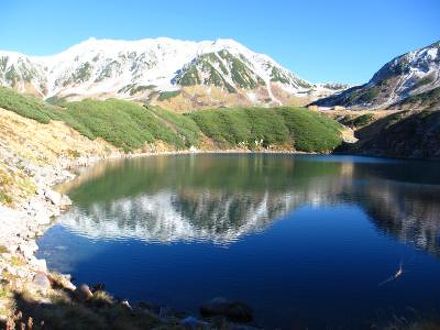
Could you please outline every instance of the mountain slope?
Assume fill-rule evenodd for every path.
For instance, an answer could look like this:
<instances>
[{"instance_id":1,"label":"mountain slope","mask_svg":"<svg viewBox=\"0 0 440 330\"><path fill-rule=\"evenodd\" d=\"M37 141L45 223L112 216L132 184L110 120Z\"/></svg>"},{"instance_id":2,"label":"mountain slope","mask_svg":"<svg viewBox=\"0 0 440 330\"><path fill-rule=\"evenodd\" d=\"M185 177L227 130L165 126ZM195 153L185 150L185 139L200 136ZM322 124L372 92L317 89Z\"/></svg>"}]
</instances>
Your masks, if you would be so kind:
<instances>
[{"instance_id":1,"label":"mountain slope","mask_svg":"<svg viewBox=\"0 0 440 330\"><path fill-rule=\"evenodd\" d=\"M351 88L343 92L317 101L314 104L327 107L336 106L343 106L351 108L387 108L410 97L429 92L434 89L440 87L440 41L426 47L413 51L395 58L383 66L372 78L367 84Z\"/></svg>"},{"instance_id":2,"label":"mountain slope","mask_svg":"<svg viewBox=\"0 0 440 330\"><path fill-rule=\"evenodd\" d=\"M406 158L427 159L440 159L440 111L435 111L426 110L422 111L402 111L391 114L372 123L358 130L355 135L360 139L357 143L351 144L346 144L339 147L338 151L346 153L356 153L379 156Z\"/></svg>"},{"instance_id":3,"label":"mountain slope","mask_svg":"<svg viewBox=\"0 0 440 330\"><path fill-rule=\"evenodd\" d=\"M428 91L413 95L400 101L393 104L386 109L391 110L402 110L421 109L440 110L440 87L435 88Z\"/></svg>"},{"instance_id":4,"label":"mountain slope","mask_svg":"<svg viewBox=\"0 0 440 330\"><path fill-rule=\"evenodd\" d=\"M255 150L292 150L316 152L330 152L341 143L342 126L318 113L302 108L283 107L275 108L236 108L195 111L188 114L179 114L156 107L144 105L124 100L110 99L104 101L87 99L78 102L66 102L63 107L51 105L35 97L22 95L9 88L0 87L0 108L15 112L20 115L44 123L55 121L63 122L91 140L100 138L127 152L139 151L176 150L188 150L192 148L217 150L224 149Z\"/></svg>"},{"instance_id":5,"label":"mountain slope","mask_svg":"<svg viewBox=\"0 0 440 330\"><path fill-rule=\"evenodd\" d=\"M0 85L12 87L21 92L31 93L52 101L63 99L77 100L87 97L107 98L111 97L162 102L164 98L171 98L179 94L167 94L167 92L183 90L187 91L189 87L198 86L206 87L201 94L211 95L211 87L225 95L236 93L243 102L233 101L242 104L257 104L261 103L274 104L284 104L292 96L304 97L314 93L328 95L335 91L330 88L313 85L299 78L267 56L252 51L235 41L223 39L197 42L175 40L166 38L131 41L90 39L53 56L41 57L33 57L11 52L0 52Z\"/></svg>"}]
</instances>

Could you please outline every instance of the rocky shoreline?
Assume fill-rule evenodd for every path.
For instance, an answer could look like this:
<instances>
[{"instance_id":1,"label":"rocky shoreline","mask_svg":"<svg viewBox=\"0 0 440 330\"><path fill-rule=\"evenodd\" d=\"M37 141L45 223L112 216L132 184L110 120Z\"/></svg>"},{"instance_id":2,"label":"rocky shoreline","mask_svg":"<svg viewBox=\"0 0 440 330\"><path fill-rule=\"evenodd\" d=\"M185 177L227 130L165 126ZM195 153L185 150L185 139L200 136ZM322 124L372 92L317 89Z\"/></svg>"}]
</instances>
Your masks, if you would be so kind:
<instances>
[{"instance_id":1,"label":"rocky shoreline","mask_svg":"<svg viewBox=\"0 0 440 330\"><path fill-rule=\"evenodd\" d=\"M234 324L233 321L241 321L241 314L247 322L252 319L250 309L242 303L216 299L208 303L202 308L209 320L204 320L193 316L172 312L168 307L151 305L143 303L138 306L132 306L126 301L118 301L100 288L91 289L86 285L74 286L69 275L57 274L48 269L44 259L37 259L34 254L38 249L36 241L56 220L59 215L71 205L71 199L55 190L54 186L74 179L76 175L71 170L85 169L99 161L114 159L166 155L210 153L277 153L290 154L297 153L289 150L283 151L260 150L254 151L237 149L231 150L201 150L192 149L181 151L171 151L125 154L116 152L103 156L81 156L73 160L60 156L55 163L39 166L16 159L9 160L10 164L15 162L36 184L35 194L11 208L0 204L0 325L4 324L6 329L25 328L36 328L35 320L40 318L31 309L26 312L20 309L17 297L27 296L27 299L32 301L32 305L38 307L53 305L55 301L67 295L69 305L75 304L92 309L95 313L100 314L100 306L117 305L122 310L141 319L145 318L145 313L155 321L153 328L166 324L186 328L203 327L201 328L250 329L253 327ZM94 295L99 296L103 301L95 301ZM233 315L232 320L228 317L228 313ZM164 317L164 310L168 311ZM29 320L33 323L30 327Z\"/></svg>"},{"instance_id":2,"label":"rocky shoreline","mask_svg":"<svg viewBox=\"0 0 440 330\"><path fill-rule=\"evenodd\" d=\"M68 170L73 166L87 166L102 159L101 157L80 157L74 161L62 157L55 164L40 166L30 163L24 163L22 159L17 157L9 159L8 164L18 166L30 177L32 177L35 184L35 195L12 207L0 205L0 272L1 276L0 309L0 321L5 323L11 319L14 307L9 293L26 292L34 295L37 299L45 296L51 288L50 278L56 277L58 282L61 282L63 288L75 290L76 286L71 283L69 275L61 275L52 273L48 270L45 260L36 258L34 254L38 249L36 239L40 236L54 223L54 219L72 204L68 197L57 192L53 187L58 184L72 179L76 176Z\"/></svg>"}]
</instances>

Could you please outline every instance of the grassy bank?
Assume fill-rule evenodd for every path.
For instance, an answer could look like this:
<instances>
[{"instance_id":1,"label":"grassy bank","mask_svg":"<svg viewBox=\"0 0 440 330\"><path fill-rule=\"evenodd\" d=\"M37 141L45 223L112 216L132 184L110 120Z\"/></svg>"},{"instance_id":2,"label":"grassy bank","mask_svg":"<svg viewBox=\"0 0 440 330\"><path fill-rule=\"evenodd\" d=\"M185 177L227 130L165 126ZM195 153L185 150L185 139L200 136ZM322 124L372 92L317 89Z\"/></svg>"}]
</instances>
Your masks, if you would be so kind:
<instances>
[{"instance_id":1,"label":"grassy bank","mask_svg":"<svg viewBox=\"0 0 440 330\"><path fill-rule=\"evenodd\" d=\"M132 102L112 99L103 101L92 100L64 103L63 107L55 106L33 97L19 94L8 88L0 88L0 107L13 111L22 116L47 124L52 120L62 121L82 134L92 140L98 137L125 151L133 151L141 148L146 144L151 144L160 141L178 150L187 149L192 146L198 147L204 139L208 138L211 144L217 148L246 148L250 150L275 147L310 152L330 152L341 143L340 131L341 127L338 123L319 114L300 108L237 108L204 110L182 115L156 107L143 106Z\"/></svg>"}]
</instances>

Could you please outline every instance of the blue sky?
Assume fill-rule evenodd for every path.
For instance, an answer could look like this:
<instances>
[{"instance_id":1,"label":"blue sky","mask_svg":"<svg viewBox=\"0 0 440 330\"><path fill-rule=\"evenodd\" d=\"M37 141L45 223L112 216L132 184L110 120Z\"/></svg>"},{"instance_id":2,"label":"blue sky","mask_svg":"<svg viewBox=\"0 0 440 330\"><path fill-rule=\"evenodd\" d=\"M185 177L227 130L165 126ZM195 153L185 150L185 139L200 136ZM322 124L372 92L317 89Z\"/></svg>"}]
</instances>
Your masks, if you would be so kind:
<instances>
[{"instance_id":1,"label":"blue sky","mask_svg":"<svg viewBox=\"0 0 440 330\"><path fill-rule=\"evenodd\" d=\"M368 80L377 69L393 57L413 49L424 46L440 39L440 0L363 0L353 1L331 0L284 1L278 0L263 1L253 0L192 1L88 0L62 1L42 0L35 1L15 0L0 0L2 13L0 21L0 49L18 51L33 55L46 55L55 53L90 37L102 38L135 39L154 37L167 37L191 40L233 38L256 51L266 53L285 66L302 77L313 82L324 81L337 81L351 83L362 83Z\"/></svg>"}]
</instances>

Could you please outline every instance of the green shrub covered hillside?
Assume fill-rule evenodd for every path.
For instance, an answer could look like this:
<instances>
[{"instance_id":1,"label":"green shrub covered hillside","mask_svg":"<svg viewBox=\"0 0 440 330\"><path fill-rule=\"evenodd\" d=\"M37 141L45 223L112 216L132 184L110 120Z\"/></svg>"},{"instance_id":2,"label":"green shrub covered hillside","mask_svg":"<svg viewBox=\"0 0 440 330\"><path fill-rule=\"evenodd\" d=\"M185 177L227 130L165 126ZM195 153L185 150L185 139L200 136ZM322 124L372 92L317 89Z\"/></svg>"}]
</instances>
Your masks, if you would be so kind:
<instances>
[{"instance_id":1,"label":"green shrub covered hillside","mask_svg":"<svg viewBox=\"0 0 440 330\"><path fill-rule=\"evenodd\" d=\"M44 123L54 120L62 121L85 136L92 140L99 137L127 152L138 149L146 144L161 141L180 150L188 149L192 146L199 147L202 140L209 139L213 145L221 149L241 148L256 149L288 146L298 151L313 152L330 152L341 143L341 126L335 121L303 108L230 108L195 111L187 114L179 114L156 107L145 106L132 102L113 99L102 101L88 99L77 102L64 102L63 107L52 105L34 97L20 94L8 88L0 88L0 107L17 113L22 116Z\"/></svg>"}]
</instances>

